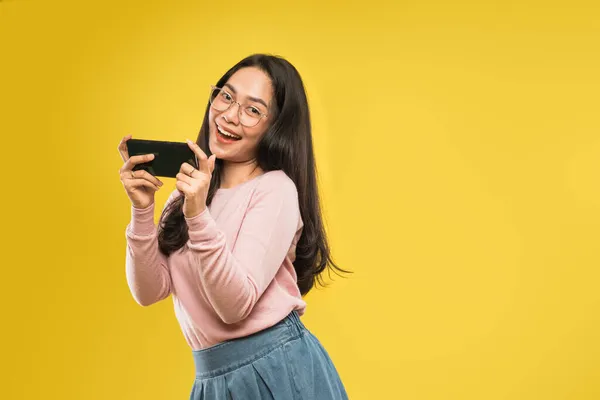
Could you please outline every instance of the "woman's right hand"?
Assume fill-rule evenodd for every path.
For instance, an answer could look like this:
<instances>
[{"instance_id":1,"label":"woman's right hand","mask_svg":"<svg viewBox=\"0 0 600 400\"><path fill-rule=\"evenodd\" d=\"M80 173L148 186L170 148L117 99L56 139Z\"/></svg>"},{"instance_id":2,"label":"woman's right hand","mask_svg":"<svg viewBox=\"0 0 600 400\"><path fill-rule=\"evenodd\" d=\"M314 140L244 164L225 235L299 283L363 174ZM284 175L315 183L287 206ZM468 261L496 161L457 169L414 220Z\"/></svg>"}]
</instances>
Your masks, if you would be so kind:
<instances>
[{"instance_id":1,"label":"woman's right hand","mask_svg":"<svg viewBox=\"0 0 600 400\"><path fill-rule=\"evenodd\" d=\"M144 163L150 161L154 158L153 154L140 155L129 157L126 142L133 136L129 135L122 139L118 147L119 152L124 162L123 166L119 169L120 175L120 179L133 206L140 209L146 208L153 204L155 192L159 190L163 183L155 177L146 171L142 170L132 171L135 165Z\"/></svg>"}]
</instances>

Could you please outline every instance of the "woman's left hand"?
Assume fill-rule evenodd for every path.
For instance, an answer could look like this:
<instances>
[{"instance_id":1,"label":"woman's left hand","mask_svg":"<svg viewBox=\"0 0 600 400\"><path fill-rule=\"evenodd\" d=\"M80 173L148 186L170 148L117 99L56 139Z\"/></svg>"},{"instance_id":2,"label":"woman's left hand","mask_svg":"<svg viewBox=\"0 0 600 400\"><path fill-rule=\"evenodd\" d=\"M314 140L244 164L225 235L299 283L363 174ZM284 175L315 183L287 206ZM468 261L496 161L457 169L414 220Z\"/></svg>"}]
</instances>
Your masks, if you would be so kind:
<instances>
[{"instance_id":1,"label":"woman's left hand","mask_svg":"<svg viewBox=\"0 0 600 400\"><path fill-rule=\"evenodd\" d=\"M206 207L206 201L213 170L214 170L216 155L211 155L209 159L207 156L197 144L187 140L188 145L196 155L199 166L198 170L188 163L183 163L178 174L176 176L176 187L184 196L183 212L185 217L190 218L194 217L202 213Z\"/></svg>"}]
</instances>

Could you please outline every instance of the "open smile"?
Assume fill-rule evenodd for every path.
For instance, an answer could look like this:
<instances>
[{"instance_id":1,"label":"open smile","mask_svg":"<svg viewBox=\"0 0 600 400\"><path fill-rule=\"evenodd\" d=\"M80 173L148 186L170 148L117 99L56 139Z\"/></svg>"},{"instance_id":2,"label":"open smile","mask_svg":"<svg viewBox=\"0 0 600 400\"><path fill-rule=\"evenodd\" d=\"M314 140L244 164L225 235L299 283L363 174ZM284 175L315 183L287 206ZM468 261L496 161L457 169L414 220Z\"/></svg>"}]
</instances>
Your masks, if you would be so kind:
<instances>
[{"instance_id":1,"label":"open smile","mask_svg":"<svg viewBox=\"0 0 600 400\"><path fill-rule=\"evenodd\" d=\"M217 130L218 134L217 137L224 140L229 141L236 141L241 140L241 137L237 135L225 130L217 124Z\"/></svg>"}]
</instances>

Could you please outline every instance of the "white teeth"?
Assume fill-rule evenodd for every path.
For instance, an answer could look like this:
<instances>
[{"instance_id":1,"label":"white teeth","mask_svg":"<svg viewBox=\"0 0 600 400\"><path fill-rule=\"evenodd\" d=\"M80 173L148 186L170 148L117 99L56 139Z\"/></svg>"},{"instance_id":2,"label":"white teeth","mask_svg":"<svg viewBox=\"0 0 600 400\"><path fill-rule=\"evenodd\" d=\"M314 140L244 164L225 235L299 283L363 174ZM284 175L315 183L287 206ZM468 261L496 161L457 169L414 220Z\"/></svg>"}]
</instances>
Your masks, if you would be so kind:
<instances>
[{"instance_id":1,"label":"white teeth","mask_svg":"<svg viewBox=\"0 0 600 400\"><path fill-rule=\"evenodd\" d=\"M228 137L230 137L236 139L240 139L240 137L236 135L234 135L224 131L217 125L217 128L220 133Z\"/></svg>"}]
</instances>

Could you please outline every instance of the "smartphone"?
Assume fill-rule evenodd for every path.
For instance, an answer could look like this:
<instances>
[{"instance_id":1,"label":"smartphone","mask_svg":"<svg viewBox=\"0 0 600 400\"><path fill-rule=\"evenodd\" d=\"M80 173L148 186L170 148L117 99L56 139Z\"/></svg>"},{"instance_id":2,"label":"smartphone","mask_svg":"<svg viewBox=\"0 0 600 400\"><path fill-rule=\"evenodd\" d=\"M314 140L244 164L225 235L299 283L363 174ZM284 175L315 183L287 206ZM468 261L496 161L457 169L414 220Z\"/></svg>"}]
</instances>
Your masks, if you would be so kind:
<instances>
[{"instance_id":1,"label":"smartphone","mask_svg":"<svg viewBox=\"0 0 600 400\"><path fill-rule=\"evenodd\" d=\"M190 148L187 143L154 140L134 139L130 139L126 142L128 151L130 157L138 155L154 154L154 159L145 163L135 165L133 170L145 170L154 176L167 177L175 178L180 169L182 164L186 162L198 169L198 162L195 154Z\"/></svg>"}]
</instances>

